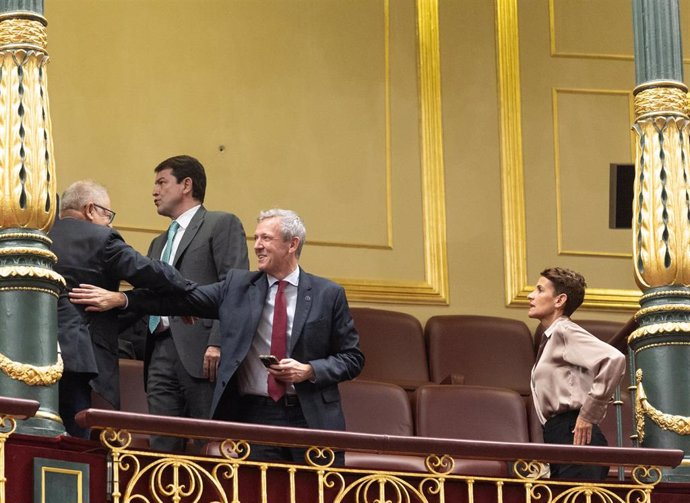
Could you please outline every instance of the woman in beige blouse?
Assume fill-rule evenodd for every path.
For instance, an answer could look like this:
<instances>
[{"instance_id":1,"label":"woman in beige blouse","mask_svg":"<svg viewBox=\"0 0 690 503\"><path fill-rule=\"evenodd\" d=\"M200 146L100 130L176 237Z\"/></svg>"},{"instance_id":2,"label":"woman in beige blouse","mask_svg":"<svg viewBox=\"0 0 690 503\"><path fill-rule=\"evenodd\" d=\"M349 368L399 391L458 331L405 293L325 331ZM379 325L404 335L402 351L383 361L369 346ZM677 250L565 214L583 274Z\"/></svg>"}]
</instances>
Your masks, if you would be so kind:
<instances>
[{"instance_id":1,"label":"woman in beige blouse","mask_svg":"<svg viewBox=\"0 0 690 503\"><path fill-rule=\"evenodd\" d=\"M583 302L586 284L583 276L571 270L556 267L543 270L534 290L528 295L529 305L528 317L539 320L544 331L536 362L531 375L532 394L537 414L544 428L544 439L546 443L585 445L608 445L598 425L605 415L607 406L625 371L625 357L617 349L598 339L571 320L570 316ZM593 465L579 465L551 464L551 477L566 479L605 479L609 468Z\"/></svg>"}]
</instances>

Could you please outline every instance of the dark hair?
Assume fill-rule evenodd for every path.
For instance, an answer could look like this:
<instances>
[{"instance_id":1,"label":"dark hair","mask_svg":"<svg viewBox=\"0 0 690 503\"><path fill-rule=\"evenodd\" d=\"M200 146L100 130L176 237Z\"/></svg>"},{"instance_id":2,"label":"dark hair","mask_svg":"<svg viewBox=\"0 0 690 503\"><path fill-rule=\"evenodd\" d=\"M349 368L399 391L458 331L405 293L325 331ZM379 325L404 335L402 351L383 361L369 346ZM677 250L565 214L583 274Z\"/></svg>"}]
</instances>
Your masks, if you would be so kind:
<instances>
[{"instance_id":1,"label":"dark hair","mask_svg":"<svg viewBox=\"0 0 690 503\"><path fill-rule=\"evenodd\" d=\"M580 274L569 269L557 267L547 268L539 274L552 282L556 295L566 294L567 298L564 308L564 314L569 317L581 305L584 299L586 286L585 278Z\"/></svg>"},{"instance_id":2,"label":"dark hair","mask_svg":"<svg viewBox=\"0 0 690 503\"><path fill-rule=\"evenodd\" d=\"M181 183L185 178L190 178L192 182L192 198L202 203L204 202L206 186L206 177L204 167L196 158L185 155L178 155L167 159L161 162L154 170L155 174L167 169L171 169L171 173L176 178L177 183Z\"/></svg>"}]
</instances>

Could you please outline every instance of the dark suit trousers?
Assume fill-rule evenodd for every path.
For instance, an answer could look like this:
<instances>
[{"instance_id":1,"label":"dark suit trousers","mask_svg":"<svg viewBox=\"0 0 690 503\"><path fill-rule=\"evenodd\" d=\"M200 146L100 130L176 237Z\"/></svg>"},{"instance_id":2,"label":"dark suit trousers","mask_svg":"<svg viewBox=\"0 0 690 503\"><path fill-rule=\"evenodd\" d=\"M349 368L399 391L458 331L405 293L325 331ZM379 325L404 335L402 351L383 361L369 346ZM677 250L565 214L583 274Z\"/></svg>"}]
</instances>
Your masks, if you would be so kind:
<instances>
[{"instance_id":1,"label":"dark suit trousers","mask_svg":"<svg viewBox=\"0 0 690 503\"><path fill-rule=\"evenodd\" d=\"M75 413L91 407L91 387L89 382L93 375L73 372L64 372L59 382L59 411L66 430L68 434L74 437L89 438L89 429L83 428L78 425L74 419Z\"/></svg>"},{"instance_id":2,"label":"dark suit trousers","mask_svg":"<svg viewBox=\"0 0 690 503\"><path fill-rule=\"evenodd\" d=\"M213 394L214 384L207 379L194 378L188 374L179 357L172 337L169 332L163 332L155 335L156 338L148 369L147 396L150 414L205 419L210 418L210 408ZM153 436L150 443L152 449L165 452L185 452L186 439L182 438Z\"/></svg>"},{"instance_id":3,"label":"dark suit trousers","mask_svg":"<svg viewBox=\"0 0 690 503\"><path fill-rule=\"evenodd\" d=\"M544 426L544 443L573 445L574 437L573 432L577 418L579 414L579 410L575 410L559 414L549 419ZM551 479L587 480L605 480L609 471L609 466L569 464L551 464ZM595 446L607 446L608 442L601 431L598 425L592 425L592 437L590 445Z\"/></svg>"},{"instance_id":4,"label":"dark suit trousers","mask_svg":"<svg viewBox=\"0 0 690 503\"><path fill-rule=\"evenodd\" d=\"M276 402L269 397L246 395L240 398L239 422L277 426L285 426L303 428L308 428L307 423L298 400L296 396L285 396L280 400ZM281 446L257 444L252 443L250 455L248 459L258 461L290 461L298 463L305 463L306 448L293 448ZM344 466L344 453L337 451L334 466ZM318 464L321 459L314 459Z\"/></svg>"}]
</instances>

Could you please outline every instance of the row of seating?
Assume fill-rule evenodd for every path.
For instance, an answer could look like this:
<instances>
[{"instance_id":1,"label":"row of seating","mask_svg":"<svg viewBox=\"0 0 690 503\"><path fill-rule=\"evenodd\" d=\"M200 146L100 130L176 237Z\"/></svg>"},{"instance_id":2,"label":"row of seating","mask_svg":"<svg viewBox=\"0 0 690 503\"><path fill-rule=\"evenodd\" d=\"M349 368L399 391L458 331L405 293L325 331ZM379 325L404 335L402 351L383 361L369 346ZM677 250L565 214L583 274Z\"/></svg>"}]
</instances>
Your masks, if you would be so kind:
<instances>
[{"instance_id":1,"label":"row of seating","mask_svg":"<svg viewBox=\"0 0 690 503\"><path fill-rule=\"evenodd\" d=\"M531 402L516 391L505 388L465 385L427 384L419 386L414 393L414 400L410 400L408 391L396 384L360 379L340 383L341 395L347 430L352 432L403 436L417 436L473 440L515 442L543 442L540 425ZM143 384L143 361L120 359L120 380L122 411L147 413L147 404ZM423 458L347 452L346 463L350 467L422 471L426 470ZM509 474L510 466L503 462L456 460L455 473L494 476L503 476ZM623 400L624 446L633 446L630 437L632 430L630 398L624 393ZM601 426L611 445L615 445L616 433L616 413L611 407ZM135 434L132 445L139 448L148 448L148 436ZM93 408L113 408L99 396L93 394Z\"/></svg>"},{"instance_id":2,"label":"row of seating","mask_svg":"<svg viewBox=\"0 0 690 503\"><path fill-rule=\"evenodd\" d=\"M348 430L363 433L516 442L543 442L541 427L536 417L530 398L529 378L541 332L536 331L534 338L523 321L487 316L461 315L431 317L423 328L416 318L407 314L371 308L353 308L352 312L366 359L363 373L358 379L340 385ZM147 413L147 406L143 383L143 365L141 361L120 359L122 411ZM385 469L402 468L424 470L423 459L418 459L347 453L347 465ZM578 320L580 324L606 342L622 340L621 334L634 328L617 322ZM501 475L509 468L503 463L469 463L458 459L455 472ZM631 446L632 423L628 396L623 395L624 446ZM615 412L612 407L601 427L612 445L616 444ZM100 397L94 395L93 407L110 408ZM135 439L139 448L147 445L147 438L139 436Z\"/></svg>"},{"instance_id":3,"label":"row of seating","mask_svg":"<svg viewBox=\"0 0 690 503\"><path fill-rule=\"evenodd\" d=\"M432 316L424 326L413 316L393 311L368 308L352 308L351 312L360 337L360 344L367 362L359 378L396 384L411 392L421 385L432 383L460 384L499 387L515 390L526 398L530 393L530 373L535 361L536 349L541 339L541 330L537 329L534 338L524 321L491 316L463 315ZM634 329L635 325L612 321L590 320L576 320L580 325L602 340L618 345Z\"/></svg>"},{"instance_id":4,"label":"row of seating","mask_svg":"<svg viewBox=\"0 0 690 503\"><path fill-rule=\"evenodd\" d=\"M484 386L427 384L416 388L413 410L407 393L403 388L394 384L357 379L340 384L343 406L348 431L364 433L405 436L417 435L427 437L519 443L534 442L543 442L542 430L531 403L514 390ZM424 470L423 460L416 458L377 455L361 453L346 453L347 466L366 468ZM510 466L505 463L484 461L456 460L454 473L481 475L502 476L509 474ZM629 395L622 396L625 446L631 446L632 420ZM611 406L609 412L601 425L610 445L616 445L616 411Z\"/></svg>"}]
</instances>

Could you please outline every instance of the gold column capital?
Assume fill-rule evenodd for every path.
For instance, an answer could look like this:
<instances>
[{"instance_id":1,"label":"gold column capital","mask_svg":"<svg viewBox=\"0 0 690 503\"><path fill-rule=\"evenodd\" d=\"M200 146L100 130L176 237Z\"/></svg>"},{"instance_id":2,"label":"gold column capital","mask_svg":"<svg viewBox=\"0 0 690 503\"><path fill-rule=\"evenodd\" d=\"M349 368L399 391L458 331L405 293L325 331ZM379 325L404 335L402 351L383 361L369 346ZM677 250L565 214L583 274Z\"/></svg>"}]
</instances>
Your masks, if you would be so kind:
<instances>
[{"instance_id":1,"label":"gold column capital","mask_svg":"<svg viewBox=\"0 0 690 503\"><path fill-rule=\"evenodd\" d=\"M674 115L688 117L688 88L682 83L674 81L653 81L638 86L633 90L635 115L637 121L647 117L660 115L665 116Z\"/></svg>"},{"instance_id":2,"label":"gold column capital","mask_svg":"<svg viewBox=\"0 0 690 503\"><path fill-rule=\"evenodd\" d=\"M0 51L4 50L8 48L14 49L23 48L37 50L45 52L47 48L47 32L46 28L47 22L43 17L36 14L21 12L13 12L0 15Z\"/></svg>"}]
</instances>

